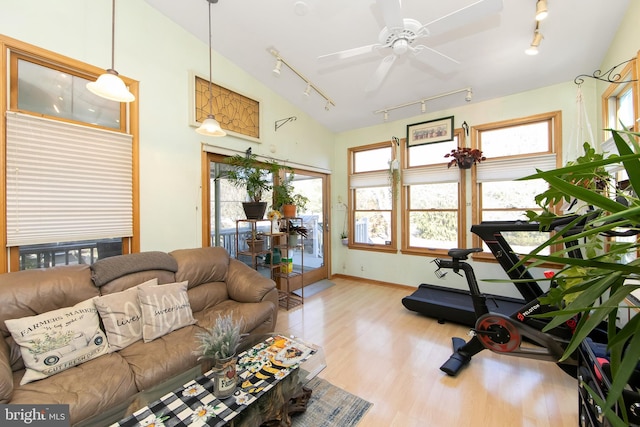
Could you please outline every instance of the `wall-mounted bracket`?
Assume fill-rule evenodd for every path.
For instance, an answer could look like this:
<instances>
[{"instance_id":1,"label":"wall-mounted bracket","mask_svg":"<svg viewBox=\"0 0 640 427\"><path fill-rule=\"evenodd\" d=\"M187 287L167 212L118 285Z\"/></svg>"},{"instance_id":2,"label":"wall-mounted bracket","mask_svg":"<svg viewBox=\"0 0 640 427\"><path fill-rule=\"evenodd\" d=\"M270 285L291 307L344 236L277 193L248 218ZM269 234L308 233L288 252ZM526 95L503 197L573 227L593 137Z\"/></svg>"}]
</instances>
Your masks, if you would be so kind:
<instances>
[{"instance_id":1,"label":"wall-mounted bracket","mask_svg":"<svg viewBox=\"0 0 640 427\"><path fill-rule=\"evenodd\" d=\"M622 77L619 71L615 70L622 68L627 64L634 60L634 57L617 65L604 72L597 70L592 73L592 75L584 74L579 75L574 79L574 83L579 86L584 82L584 78L591 78L605 82L619 84L623 84L637 81L633 79L623 81L619 79L623 78Z\"/></svg>"},{"instance_id":2,"label":"wall-mounted bracket","mask_svg":"<svg viewBox=\"0 0 640 427\"><path fill-rule=\"evenodd\" d=\"M275 121L275 131L277 131L280 127L289 122L291 122L297 120L297 118L296 116L292 116L287 118L278 120Z\"/></svg>"}]
</instances>

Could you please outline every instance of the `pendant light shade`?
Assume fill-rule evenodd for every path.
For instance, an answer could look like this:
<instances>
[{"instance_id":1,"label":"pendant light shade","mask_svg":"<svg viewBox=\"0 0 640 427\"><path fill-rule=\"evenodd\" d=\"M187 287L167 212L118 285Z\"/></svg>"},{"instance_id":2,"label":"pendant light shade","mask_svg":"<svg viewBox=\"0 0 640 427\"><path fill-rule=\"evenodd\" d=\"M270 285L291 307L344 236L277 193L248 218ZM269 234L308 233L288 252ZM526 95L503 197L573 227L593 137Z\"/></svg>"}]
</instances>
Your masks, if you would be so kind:
<instances>
[{"instance_id":1,"label":"pendant light shade","mask_svg":"<svg viewBox=\"0 0 640 427\"><path fill-rule=\"evenodd\" d=\"M196 132L203 135L212 136L218 137L227 135L226 133L221 127L218 121L214 117L213 115L209 115L202 123L199 128L196 129Z\"/></svg>"},{"instance_id":2,"label":"pendant light shade","mask_svg":"<svg viewBox=\"0 0 640 427\"><path fill-rule=\"evenodd\" d=\"M89 91L103 98L118 102L131 102L135 100L135 96L128 90L124 82L119 77L117 72L112 69L108 69L106 73L101 75L95 82L89 82L86 86Z\"/></svg>"},{"instance_id":3,"label":"pendant light shade","mask_svg":"<svg viewBox=\"0 0 640 427\"><path fill-rule=\"evenodd\" d=\"M213 114L213 103L212 80L212 55L211 42L212 38L211 33L212 33L211 16L211 2L216 2L219 0L207 0L209 4L208 6L209 18L209 85L209 109L210 113L200 126L196 131L197 133L208 136L219 137L225 136L226 132L221 127L219 123L215 118Z\"/></svg>"},{"instance_id":4,"label":"pendant light shade","mask_svg":"<svg viewBox=\"0 0 640 427\"><path fill-rule=\"evenodd\" d=\"M111 68L107 69L105 74L98 77L97 81L93 82L89 82L86 86L88 90L96 95L109 100L119 102L131 102L135 100L135 96L129 91L124 82L118 75L114 68L115 32L115 0L112 0L112 33Z\"/></svg>"}]
</instances>

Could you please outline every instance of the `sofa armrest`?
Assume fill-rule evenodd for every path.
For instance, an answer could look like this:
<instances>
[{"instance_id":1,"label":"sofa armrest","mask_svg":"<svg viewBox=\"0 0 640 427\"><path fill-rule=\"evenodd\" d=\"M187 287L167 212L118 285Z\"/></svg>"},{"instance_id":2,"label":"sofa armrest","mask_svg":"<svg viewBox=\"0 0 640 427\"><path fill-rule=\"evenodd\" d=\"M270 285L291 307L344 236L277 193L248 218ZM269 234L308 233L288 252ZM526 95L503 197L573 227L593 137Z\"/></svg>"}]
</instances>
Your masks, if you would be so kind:
<instances>
[{"instance_id":1,"label":"sofa armrest","mask_svg":"<svg viewBox=\"0 0 640 427\"><path fill-rule=\"evenodd\" d=\"M5 404L10 402L13 394L13 375L11 365L11 360L10 356L11 352L10 348L5 338L0 334L0 404Z\"/></svg>"},{"instance_id":2,"label":"sofa armrest","mask_svg":"<svg viewBox=\"0 0 640 427\"><path fill-rule=\"evenodd\" d=\"M263 301L266 295L276 287L275 281L263 276L259 273L242 262L235 259L231 258L226 282L227 286L227 291L230 298L236 301L246 303Z\"/></svg>"}]
</instances>

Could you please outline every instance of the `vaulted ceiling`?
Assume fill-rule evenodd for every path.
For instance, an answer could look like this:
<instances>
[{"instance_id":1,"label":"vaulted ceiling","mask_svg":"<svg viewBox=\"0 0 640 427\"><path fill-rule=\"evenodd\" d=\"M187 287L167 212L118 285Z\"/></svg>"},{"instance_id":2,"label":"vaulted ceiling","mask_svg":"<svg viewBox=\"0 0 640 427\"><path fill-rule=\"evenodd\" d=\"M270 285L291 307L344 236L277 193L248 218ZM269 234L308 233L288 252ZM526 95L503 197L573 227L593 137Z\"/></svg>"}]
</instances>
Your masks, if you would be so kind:
<instances>
[{"instance_id":1,"label":"vaulted ceiling","mask_svg":"<svg viewBox=\"0 0 640 427\"><path fill-rule=\"evenodd\" d=\"M539 30L543 37L537 56L527 56L524 52L534 39L536 0L220 0L212 5L212 48L335 133L382 123L384 114L373 112L472 87L472 103L573 80L577 74L590 74L599 68L631 0L548 0L548 17L540 23ZM208 40L208 0L145 0L206 44ZM321 61L320 56L380 43L379 36L384 27L401 24L403 28L389 31L386 40L409 39L409 51L401 55L402 45L362 49L350 58L328 57ZM276 61L271 50L275 51L335 104L326 110L326 99L313 90L308 97L303 95L307 84L284 65L278 78L273 73ZM426 111L437 111L465 104L466 90L425 102ZM421 114L420 104L389 111L389 120L396 120ZM392 62L385 74L383 61ZM422 36L422 26L431 33Z\"/></svg>"}]
</instances>

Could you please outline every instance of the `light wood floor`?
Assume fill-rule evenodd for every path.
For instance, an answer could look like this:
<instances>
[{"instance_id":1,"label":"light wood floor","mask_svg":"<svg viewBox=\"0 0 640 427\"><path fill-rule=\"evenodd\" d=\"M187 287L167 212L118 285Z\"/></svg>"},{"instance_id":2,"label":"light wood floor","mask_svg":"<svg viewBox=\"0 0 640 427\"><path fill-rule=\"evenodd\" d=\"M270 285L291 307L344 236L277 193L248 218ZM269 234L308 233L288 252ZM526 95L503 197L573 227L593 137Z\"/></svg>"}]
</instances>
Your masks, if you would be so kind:
<instances>
[{"instance_id":1,"label":"light wood floor","mask_svg":"<svg viewBox=\"0 0 640 427\"><path fill-rule=\"evenodd\" d=\"M404 309L400 299L412 292L408 289L339 278L333 278L335 285L311 297L307 297L303 306L279 311L276 331L299 336L324 348L328 367L318 376L374 404L360 423L361 427L462 427L466 426L499 427L554 427L578 425L577 382L554 364L500 355L487 351L480 352L456 378L449 377L438 369L451 353L451 336L467 337L468 327L451 324L440 325L435 320Z\"/></svg>"}]
</instances>

